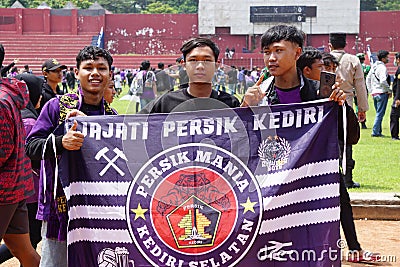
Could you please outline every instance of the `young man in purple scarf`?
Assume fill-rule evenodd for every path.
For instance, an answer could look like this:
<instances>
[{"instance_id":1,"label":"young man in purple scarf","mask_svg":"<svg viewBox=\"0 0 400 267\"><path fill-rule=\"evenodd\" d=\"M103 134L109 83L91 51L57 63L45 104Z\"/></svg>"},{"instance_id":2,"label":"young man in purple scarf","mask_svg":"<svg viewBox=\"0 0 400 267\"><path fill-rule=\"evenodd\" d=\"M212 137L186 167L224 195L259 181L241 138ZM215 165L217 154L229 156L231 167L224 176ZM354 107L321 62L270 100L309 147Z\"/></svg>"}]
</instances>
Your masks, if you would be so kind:
<instances>
[{"instance_id":1,"label":"young man in purple scarf","mask_svg":"<svg viewBox=\"0 0 400 267\"><path fill-rule=\"evenodd\" d=\"M80 150L85 136L77 130L77 122L75 121L68 131L64 134L65 120L73 116L110 115L115 114L103 97L105 90L108 86L111 76L112 57L108 51L94 46L87 46L79 52L76 58L77 62L76 76L80 81L79 94L68 94L51 99L43 108L37 120L27 139L26 152L31 159L42 159L40 178L39 201L37 218L43 220L42 235L42 252L41 267L67 266L67 247L66 243L67 231L67 214L66 199L55 169L57 159L64 150Z\"/></svg>"}]
</instances>

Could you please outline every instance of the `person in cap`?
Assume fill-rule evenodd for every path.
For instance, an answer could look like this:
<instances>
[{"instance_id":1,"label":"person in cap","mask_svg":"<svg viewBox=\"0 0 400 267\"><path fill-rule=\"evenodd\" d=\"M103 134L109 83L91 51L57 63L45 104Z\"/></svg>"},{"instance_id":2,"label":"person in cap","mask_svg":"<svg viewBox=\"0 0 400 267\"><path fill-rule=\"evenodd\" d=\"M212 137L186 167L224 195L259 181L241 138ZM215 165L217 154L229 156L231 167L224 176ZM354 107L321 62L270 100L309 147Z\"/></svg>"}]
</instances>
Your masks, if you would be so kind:
<instances>
[{"instance_id":1,"label":"person in cap","mask_svg":"<svg viewBox=\"0 0 400 267\"><path fill-rule=\"evenodd\" d=\"M336 73L342 80L341 88L346 94L346 101L352 108L355 95L357 96L358 111L357 113L359 122L365 121L366 117L366 112L369 108L368 104L366 87L365 82L364 75L361 64L358 58L354 55L349 54L345 52L346 42L346 33L331 33L329 36L329 47L331 54L335 56L339 63ZM346 145L346 151L347 159L346 164L347 168L344 177L345 183L347 188L359 188L360 184L353 181L353 170L355 166L355 161L352 156L352 145Z\"/></svg>"},{"instance_id":2,"label":"person in cap","mask_svg":"<svg viewBox=\"0 0 400 267\"><path fill-rule=\"evenodd\" d=\"M21 110L21 115L26 134L29 134L37 119L38 115L36 109L40 106L41 91L43 79L34 75L27 73L17 74L15 78L25 82L28 88L29 94L29 101L25 109ZM36 219L36 214L38 207L38 198L39 180L40 164L40 160L31 160L33 178L35 193L26 200L26 204L28 212L29 228L29 235L32 246L35 250L41 239L41 221ZM2 263L14 257L14 256L5 244L0 246L0 263Z\"/></svg>"},{"instance_id":3,"label":"person in cap","mask_svg":"<svg viewBox=\"0 0 400 267\"><path fill-rule=\"evenodd\" d=\"M356 55L359 59L361 64L364 75L364 79L366 80L366 78L372 66L365 64L365 54L363 53L357 53ZM366 120L365 120L361 122L361 128L363 129L367 129L366 122ZM356 111L358 108L358 104L357 97L354 98L354 99L356 107Z\"/></svg>"},{"instance_id":4,"label":"person in cap","mask_svg":"<svg viewBox=\"0 0 400 267\"><path fill-rule=\"evenodd\" d=\"M42 66L42 71L44 78L45 82L43 83L42 92L42 97L40 105L39 111L40 113L41 109L48 101L61 93L60 87L58 85L62 80L63 75L62 74L62 70L66 70L68 66L60 64L57 60L53 58L54 59L49 59L44 62Z\"/></svg>"}]
</instances>

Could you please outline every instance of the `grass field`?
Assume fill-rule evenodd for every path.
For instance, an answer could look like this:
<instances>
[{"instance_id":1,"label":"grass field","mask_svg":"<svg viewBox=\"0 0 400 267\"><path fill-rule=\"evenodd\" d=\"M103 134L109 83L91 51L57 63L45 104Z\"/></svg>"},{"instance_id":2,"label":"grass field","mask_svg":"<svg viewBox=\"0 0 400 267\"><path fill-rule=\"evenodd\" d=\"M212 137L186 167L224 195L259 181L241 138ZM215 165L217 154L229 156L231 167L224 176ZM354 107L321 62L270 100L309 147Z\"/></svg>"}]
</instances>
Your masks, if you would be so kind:
<instances>
[{"instance_id":1,"label":"grass field","mask_svg":"<svg viewBox=\"0 0 400 267\"><path fill-rule=\"evenodd\" d=\"M354 181L361 183L361 188L355 189L350 189L351 192L400 192L400 141L393 141L390 136L389 121L392 99L389 100L387 111L382 124L384 137L379 138L375 137L371 137L371 133L375 115L375 111L373 105L372 98L369 97L370 110L367 113L367 123L368 129L361 129L361 138L358 144L353 147L353 157L356 162L355 168L353 172ZM131 104L127 101L120 101L117 97L111 105L121 114L130 114L135 113L135 105ZM121 95L122 97L127 91L127 86Z\"/></svg>"}]
</instances>

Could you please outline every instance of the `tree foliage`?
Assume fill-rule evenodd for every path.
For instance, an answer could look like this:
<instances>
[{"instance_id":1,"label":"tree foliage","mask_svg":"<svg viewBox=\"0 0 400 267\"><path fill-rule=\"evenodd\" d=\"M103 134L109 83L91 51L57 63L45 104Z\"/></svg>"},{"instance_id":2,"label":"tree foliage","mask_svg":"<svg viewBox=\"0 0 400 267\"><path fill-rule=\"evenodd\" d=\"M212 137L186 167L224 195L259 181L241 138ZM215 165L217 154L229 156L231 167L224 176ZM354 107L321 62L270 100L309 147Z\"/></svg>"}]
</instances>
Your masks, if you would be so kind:
<instances>
[{"instance_id":1,"label":"tree foliage","mask_svg":"<svg viewBox=\"0 0 400 267\"><path fill-rule=\"evenodd\" d=\"M141 13L146 14L174 14L178 13L178 10L172 7L168 4L158 3L152 3L148 5L144 11L143 9Z\"/></svg>"}]
</instances>

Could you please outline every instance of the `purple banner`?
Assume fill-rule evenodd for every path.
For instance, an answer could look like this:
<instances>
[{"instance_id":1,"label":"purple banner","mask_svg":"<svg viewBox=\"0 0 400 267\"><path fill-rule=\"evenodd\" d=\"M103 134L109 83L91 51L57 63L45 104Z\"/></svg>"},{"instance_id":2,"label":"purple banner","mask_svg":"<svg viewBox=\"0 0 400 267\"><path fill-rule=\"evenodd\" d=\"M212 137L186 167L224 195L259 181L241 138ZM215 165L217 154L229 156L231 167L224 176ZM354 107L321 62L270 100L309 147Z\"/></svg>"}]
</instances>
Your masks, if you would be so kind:
<instances>
[{"instance_id":1,"label":"purple banner","mask_svg":"<svg viewBox=\"0 0 400 267\"><path fill-rule=\"evenodd\" d=\"M86 135L81 151L64 152L60 164L61 179L67 198L69 214L68 237L68 265L110 267L167 266L213 267L226 266L340 266L339 229L339 156L337 134L337 105L331 102L321 101L312 103L165 114L78 117L78 129Z\"/></svg>"}]
</instances>

